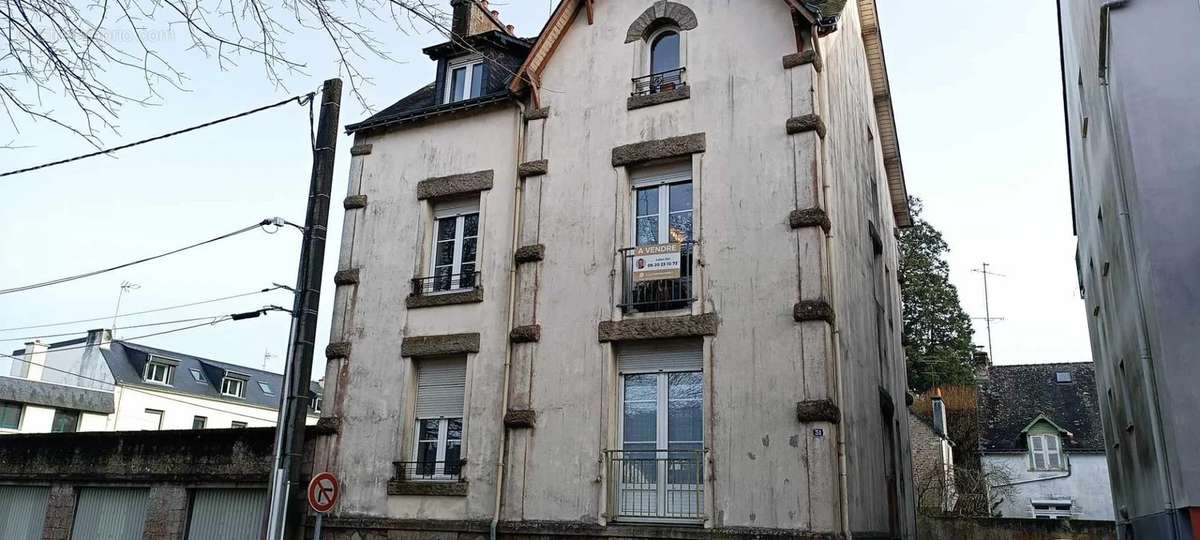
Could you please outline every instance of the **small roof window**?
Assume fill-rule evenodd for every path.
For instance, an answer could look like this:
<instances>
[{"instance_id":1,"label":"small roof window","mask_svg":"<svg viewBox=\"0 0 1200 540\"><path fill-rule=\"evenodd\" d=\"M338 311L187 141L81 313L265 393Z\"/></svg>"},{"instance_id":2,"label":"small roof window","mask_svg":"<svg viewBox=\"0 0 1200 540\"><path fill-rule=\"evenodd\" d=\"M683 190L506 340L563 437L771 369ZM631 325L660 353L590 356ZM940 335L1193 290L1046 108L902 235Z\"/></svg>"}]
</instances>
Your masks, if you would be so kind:
<instances>
[{"instance_id":1,"label":"small roof window","mask_svg":"<svg viewBox=\"0 0 1200 540\"><path fill-rule=\"evenodd\" d=\"M197 382L204 382L204 378L200 370L195 368L189 368L190 373L193 379Z\"/></svg>"},{"instance_id":2,"label":"small roof window","mask_svg":"<svg viewBox=\"0 0 1200 540\"><path fill-rule=\"evenodd\" d=\"M262 381L258 381L257 383L263 393L267 395L274 395L274 391L268 383Z\"/></svg>"},{"instance_id":3,"label":"small roof window","mask_svg":"<svg viewBox=\"0 0 1200 540\"><path fill-rule=\"evenodd\" d=\"M1063 371L1059 371L1055 373L1055 379L1057 384L1069 384L1073 382L1072 375L1070 372Z\"/></svg>"}]
</instances>

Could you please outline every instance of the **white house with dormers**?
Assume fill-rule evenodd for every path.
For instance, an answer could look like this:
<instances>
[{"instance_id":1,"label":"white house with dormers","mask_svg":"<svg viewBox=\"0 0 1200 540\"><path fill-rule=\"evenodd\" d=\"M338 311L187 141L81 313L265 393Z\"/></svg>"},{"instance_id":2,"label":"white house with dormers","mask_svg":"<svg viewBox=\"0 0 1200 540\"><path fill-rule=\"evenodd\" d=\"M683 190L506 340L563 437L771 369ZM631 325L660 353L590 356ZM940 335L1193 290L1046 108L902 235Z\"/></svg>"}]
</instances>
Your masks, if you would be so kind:
<instances>
[{"instance_id":1,"label":"white house with dormers","mask_svg":"<svg viewBox=\"0 0 1200 540\"><path fill-rule=\"evenodd\" d=\"M1093 363L1088 362L1021 365L991 366L981 390L979 406L981 463L985 471L991 471L992 499L1002 499L994 511L1007 518L1114 520L1114 510L1096 392Z\"/></svg>"},{"instance_id":2,"label":"white house with dormers","mask_svg":"<svg viewBox=\"0 0 1200 540\"><path fill-rule=\"evenodd\" d=\"M0 434L58 432L230 428L274 426L284 382L279 374L112 339L109 330L94 330L85 338L50 344L34 341L0 360ZM314 399L309 421L315 424L321 403L319 384L312 383Z\"/></svg>"}]
</instances>

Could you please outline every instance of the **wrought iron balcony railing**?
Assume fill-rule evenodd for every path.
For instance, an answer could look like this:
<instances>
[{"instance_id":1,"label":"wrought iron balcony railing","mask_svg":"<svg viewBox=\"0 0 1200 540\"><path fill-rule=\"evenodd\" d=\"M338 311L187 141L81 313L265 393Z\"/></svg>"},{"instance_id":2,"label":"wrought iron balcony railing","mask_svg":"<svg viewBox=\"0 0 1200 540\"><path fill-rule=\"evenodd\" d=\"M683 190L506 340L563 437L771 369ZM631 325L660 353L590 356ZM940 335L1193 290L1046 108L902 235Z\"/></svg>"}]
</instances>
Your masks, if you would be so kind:
<instances>
[{"instance_id":1,"label":"wrought iron balcony railing","mask_svg":"<svg viewBox=\"0 0 1200 540\"><path fill-rule=\"evenodd\" d=\"M474 289L479 282L480 271L458 274L441 274L432 276L412 278L412 296L422 296L446 292L451 292Z\"/></svg>"},{"instance_id":2,"label":"wrought iron balcony railing","mask_svg":"<svg viewBox=\"0 0 1200 540\"><path fill-rule=\"evenodd\" d=\"M394 479L403 482L436 481L450 482L459 481L461 472L465 461L461 460L453 461L403 461L393 462L394 468Z\"/></svg>"},{"instance_id":3,"label":"wrought iron balcony railing","mask_svg":"<svg viewBox=\"0 0 1200 540\"><path fill-rule=\"evenodd\" d=\"M693 281L693 255L696 242L689 240L679 244L679 267L678 276L658 279L647 279L635 265L638 258L636 254L638 248L632 247L619 250L624 260L622 301L619 305L625 312L648 312L687 308L695 299Z\"/></svg>"},{"instance_id":4,"label":"wrought iron balcony railing","mask_svg":"<svg viewBox=\"0 0 1200 540\"><path fill-rule=\"evenodd\" d=\"M632 79L633 85L632 95L637 96L645 95L674 90L684 84L685 67L675 69L638 77Z\"/></svg>"},{"instance_id":5,"label":"wrought iron balcony railing","mask_svg":"<svg viewBox=\"0 0 1200 540\"><path fill-rule=\"evenodd\" d=\"M609 450L604 452L608 486L608 511L610 519L640 521L682 521L695 522L704 520L704 450Z\"/></svg>"}]
</instances>

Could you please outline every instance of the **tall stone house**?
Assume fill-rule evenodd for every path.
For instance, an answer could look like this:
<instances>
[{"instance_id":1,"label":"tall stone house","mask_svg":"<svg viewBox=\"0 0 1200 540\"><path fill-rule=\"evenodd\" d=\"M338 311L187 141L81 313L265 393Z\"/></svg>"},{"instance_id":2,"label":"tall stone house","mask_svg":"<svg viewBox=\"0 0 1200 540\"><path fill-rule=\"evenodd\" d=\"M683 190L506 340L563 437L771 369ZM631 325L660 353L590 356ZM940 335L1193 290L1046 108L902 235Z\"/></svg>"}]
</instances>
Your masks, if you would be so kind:
<instances>
[{"instance_id":1,"label":"tall stone house","mask_svg":"<svg viewBox=\"0 0 1200 540\"><path fill-rule=\"evenodd\" d=\"M1196 269L1200 248L1194 233L1200 198L1200 156L1194 145L1200 134L1200 94L1194 90L1200 81L1200 12L1195 3L1181 0L1143 1L1059 0L1064 106L1079 286L1085 302L1118 529L1122 539L1194 539L1200 530L1200 431L1195 428L1196 405L1200 400L1200 363L1195 360L1200 341L1200 276Z\"/></svg>"},{"instance_id":2,"label":"tall stone house","mask_svg":"<svg viewBox=\"0 0 1200 540\"><path fill-rule=\"evenodd\" d=\"M455 0L451 40L423 49L435 64L433 82L346 130L354 135L328 365L323 425L337 430L316 449L313 466L340 475L342 500L323 525L333 538L392 533L403 537L494 536L747 537L766 534L810 538L912 538L914 518L895 232L910 221L874 1L562 0L536 39L519 38L482 1Z\"/></svg>"}]
</instances>

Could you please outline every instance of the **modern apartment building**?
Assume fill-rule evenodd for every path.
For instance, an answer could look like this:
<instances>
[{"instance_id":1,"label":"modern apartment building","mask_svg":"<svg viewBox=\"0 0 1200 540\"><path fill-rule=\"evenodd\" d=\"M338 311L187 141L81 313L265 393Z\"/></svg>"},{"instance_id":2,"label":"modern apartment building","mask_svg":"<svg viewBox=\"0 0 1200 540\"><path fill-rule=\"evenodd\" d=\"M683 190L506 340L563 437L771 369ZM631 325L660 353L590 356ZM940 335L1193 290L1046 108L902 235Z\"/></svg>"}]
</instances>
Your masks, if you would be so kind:
<instances>
[{"instance_id":1,"label":"modern apartment building","mask_svg":"<svg viewBox=\"0 0 1200 540\"><path fill-rule=\"evenodd\" d=\"M276 425L283 379L279 374L147 346L123 340L113 340L109 330L94 330L84 338L49 344L34 340L0 361L0 434L61 432L264 427ZM312 383L314 409L310 410L309 423L315 423L319 414L321 385Z\"/></svg>"},{"instance_id":2,"label":"modern apartment building","mask_svg":"<svg viewBox=\"0 0 1200 540\"><path fill-rule=\"evenodd\" d=\"M914 517L895 231L910 221L874 1L562 0L536 39L519 38L482 1L454 0L452 40L423 49L435 64L431 83L348 129L354 136L326 384L326 414L338 432L319 441L313 468L333 471L342 479L342 500L323 526L335 538L374 534L438 538L448 535L594 536L700 538L770 535L811 538L912 538Z\"/></svg>"},{"instance_id":3,"label":"modern apartment building","mask_svg":"<svg viewBox=\"0 0 1200 540\"><path fill-rule=\"evenodd\" d=\"M1200 133L1200 94L1195 90L1200 79L1200 8L1188 0L1059 0L1064 100L1080 292L1085 299L1118 528L1122 538L1194 538L1200 531L1200 432L1193 424L1200 399L1200 364L1195 359L1200 343L1200 245L1194 233L1200 190L1200 155L1194 148Z\"/></svg>"}]
</instances>

